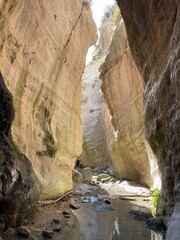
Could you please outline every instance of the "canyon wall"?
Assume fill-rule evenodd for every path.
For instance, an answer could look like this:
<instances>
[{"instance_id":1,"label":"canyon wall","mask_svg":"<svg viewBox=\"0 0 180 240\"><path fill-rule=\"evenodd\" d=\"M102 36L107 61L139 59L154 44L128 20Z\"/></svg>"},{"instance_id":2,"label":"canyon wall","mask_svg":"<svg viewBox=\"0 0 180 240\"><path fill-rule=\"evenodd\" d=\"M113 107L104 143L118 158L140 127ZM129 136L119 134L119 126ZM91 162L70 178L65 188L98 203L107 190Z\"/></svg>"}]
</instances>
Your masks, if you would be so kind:
<instances>
[{"instance_id":1,"label":"canyon wall","mask_svg":"<svg viewBox=\"0 0 180 240\"><path fill-rule=\"evenodd\" d=\"M157 212L164 217L165 222L171 217L168 223L167 240L178 240L180 235L179 221L180 217L180 150L179 146L180 140L180 83L179 85L180 74L180 5L178 0L167 1L169 0L149 1L140 0L134 1L118 0L122 15L124 19L126 26L128 38L132 54L138 68L144 80L144 100L145 128L146 138L157 158L159 167L161 173L162 185L161 196Z\"/></svg>"},{"instance_id":2,"label":"canyon wall","mask_svg":"<svg viewBox=\"0 0 180 240\"><path fill-rule=\"evenodd\" d=\"M86 66L82 81L83 90L82 103L82 111L81 116L82 114L83 138L83 152L79 159L82 166L100 167L106 167L108 164L108 155L106 143L106 134L104 122L104 116L102 98L102 94L100 90L99 70L98 69L100 65L100 60L95 60L87 66Z\"/></svg>"},{"instance_id":3,"label":"canyon wall","mask_svg":"<svg viewBox=\"0 0 180 240\"><path fill-rule=\"evenodd\" d=\"M15 112L13 105L12 96L5 84L1 74L0 75L0 226L1 230L5 230L9 227L14 227L20 224L23 219L32 211L36 204L40 193L40 186L31 165L30 161L22 154L13 141L11 134L11 126L14 119Z\"/></svg>"},{"instance_id":4,"label":"canyon wall","mask_svg":"<svg viewBox=\"0 0 180 240\"><path fill-rule=\"evenodd\" d=\"M114 167L115 174L121 178L129 179L139 181L147 186L151 186L153 182L152 181L151 174L152 174L147 151L144 135L143 99L143 81L133 61L128 42L124 23L121 18L119 24L114 34L109 51L104 63L101 67L101 73L100 77L102 80L102 87L101 87L106 105L106 115L105 119L107 132L107 145L111 160ZM154 163L153 159L150 160Z\"/></svg>"},{"instance_id":5,"label":"canyon wall","mask_svg":"<svg viewBox=\"0 0 180 240\"><path fill-rule=\"evenodd\" d=\"M97 167L107 167L110 163L110 159L107 147L106 140L107 138L106 133L104 105L101 89L101 81L99 78L99 68L103 61L109 49L114 31L116 19L119 12L118 6L116 5L111 8L106 12L104 16L99 30L100 36L99 40L92 54L92 61L86 66L82 81L83 92L82 93L82 110L81 112L83 128L83 152L79 159L81 164L85 166Z\"/></svg>"},{"instance_id":6,"label":"canyon wall","mask_svg":"<svg viewBox=\"0 0 180 240\"><path fill-rule=\"evenodd\" d=\"M82 136L80 112L81 98L81 79L84 69L84 65L87 51L90 45L94 43L96 39L96 28L91 15L91 11L87 2L82 0L50 0L39 1L33 0L26 1L18 0L10 0L6 1L0 1L0 59L1 71L4 77L6 83L12 92L16 111L16 115L13 128L13 134L16 143L32 162L33 167L38 178L43 186L42 199L55 198L63 194L72 188L72 183L71 176L74 165L74 161L80 154L82 150Z\"/></svg>"}]
</instances>

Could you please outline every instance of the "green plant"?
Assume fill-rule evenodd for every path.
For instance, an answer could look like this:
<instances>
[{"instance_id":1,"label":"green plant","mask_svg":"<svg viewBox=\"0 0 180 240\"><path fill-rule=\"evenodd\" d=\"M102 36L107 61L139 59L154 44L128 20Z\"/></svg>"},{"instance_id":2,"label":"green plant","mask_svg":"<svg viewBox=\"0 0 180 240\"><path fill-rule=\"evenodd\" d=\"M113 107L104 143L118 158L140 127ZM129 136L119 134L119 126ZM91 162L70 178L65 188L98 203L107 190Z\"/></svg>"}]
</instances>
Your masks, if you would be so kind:
<instances>
[{"instance_id":1,"label":"green plant","mask_svg":"<svg viewBox=\"0 0 180 240\"><path fill-rule=\"evenodd\" d=\"M12 151L16 153L17 155L21 154L21 151L19 146L13 141L10 142L10 147Z\"/></svg>"},{"instance_id":2,"label":"green plant","mask_svg":"<svg viewBox=\"0 0 180 240\"><path fill-rule=\"evenodd\" d=\"M46 130L45 135L43 139L43 142L46 148L46 150L44 151L38 151L37 150L36 155L40 157L43 156L47 156L51 158L54 158L57 151L57 148L55 144L55 141L52 134L48 131L47 132Z\"/></svg>"},{"instance_id":3,"label":"green plant","mask_svg":"<svg viewBox=\"0 0 180 240\"><path fill-rule=\"evenodd\" d=\"M152 212L153 215L156 216L156 209L159 201L160 195L160 189L158 188L154 188L156 189L152 189L150 192L151 197L152 195L151 203L153 207Z\"/></svg>"}]
</instances>

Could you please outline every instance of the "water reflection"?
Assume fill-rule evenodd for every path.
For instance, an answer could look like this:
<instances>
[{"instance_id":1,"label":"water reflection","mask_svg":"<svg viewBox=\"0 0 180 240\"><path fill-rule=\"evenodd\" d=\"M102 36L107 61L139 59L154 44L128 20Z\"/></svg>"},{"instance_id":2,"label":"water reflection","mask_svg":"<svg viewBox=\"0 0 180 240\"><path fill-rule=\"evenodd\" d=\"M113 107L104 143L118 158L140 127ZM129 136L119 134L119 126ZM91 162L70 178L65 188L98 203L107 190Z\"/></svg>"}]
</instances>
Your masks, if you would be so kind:
<instances>
[{"instance_id":1,"label":"water reflection","mask_svg":"<svg viewBox=\"0 0 180 240\"><path fill-rule=\"evenodd\" d=\"M144 222L138 222L132 219L131 218L128 213L130 209L131 204L126 201L115 200L114 202L115 210L107 211L95 211L95 204L83 204L79 210L74 211L74 212L78 219L80 223L80 240L93 240L91 239L100 240L120 240L118 239L125 240L160 240L161 238L155 234L150 231L146 226Z\"/></svg>"}]
</instances>

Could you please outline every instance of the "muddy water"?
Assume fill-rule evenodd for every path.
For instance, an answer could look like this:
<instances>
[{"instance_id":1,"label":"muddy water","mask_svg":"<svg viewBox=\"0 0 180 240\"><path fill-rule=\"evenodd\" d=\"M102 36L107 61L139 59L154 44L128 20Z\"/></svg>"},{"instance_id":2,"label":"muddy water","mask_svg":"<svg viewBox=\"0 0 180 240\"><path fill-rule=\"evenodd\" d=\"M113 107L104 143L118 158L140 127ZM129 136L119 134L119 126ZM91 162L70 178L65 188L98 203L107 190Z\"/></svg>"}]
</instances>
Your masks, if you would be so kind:
<instances>
[{"instance_id":1,"label":"muddy water","mask_svg":"<svg viewBox=\"0 0 180 240\"><path fill-rule=\"evenodd\" d=\"M97 211L96 209L97 203L91 204L89 203L83 204L81 208L77 210L74 210L74 213L78 219L80 223L80 240L158 240L162 239L149 230L146 226L144 222L136 221L131 218L128 213L132 205L129 202L120 200L114 200L113 205L116 208L113 210Z\"/></svg>"}]
</instances>

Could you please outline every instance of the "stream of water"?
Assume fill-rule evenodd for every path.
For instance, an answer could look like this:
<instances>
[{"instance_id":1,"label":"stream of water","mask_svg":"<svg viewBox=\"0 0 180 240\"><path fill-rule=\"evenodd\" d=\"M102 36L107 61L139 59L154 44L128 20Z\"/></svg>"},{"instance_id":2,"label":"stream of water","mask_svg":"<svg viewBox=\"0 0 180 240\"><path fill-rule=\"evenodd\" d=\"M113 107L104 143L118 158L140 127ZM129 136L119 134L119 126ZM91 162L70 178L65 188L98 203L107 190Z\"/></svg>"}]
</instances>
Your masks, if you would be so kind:
<instances>
[{"instance_id":1,"label":"stream of water","mask_svg":"<svg viewBox=\"0 0 180 240\"><path fill-rule=\"evenodd\" d=\"M146 226L145 222L136 221L129 216L129 211L132 205L126 201L122 201L116 200L112 203L115 207L115 210L103 211L97 211L94 204L83 204L80 209L74 211L74 213L78 219L80 223L80 240L159 240L162 238L153 232L149 230Z\"/></svg>"}]
</instances>

